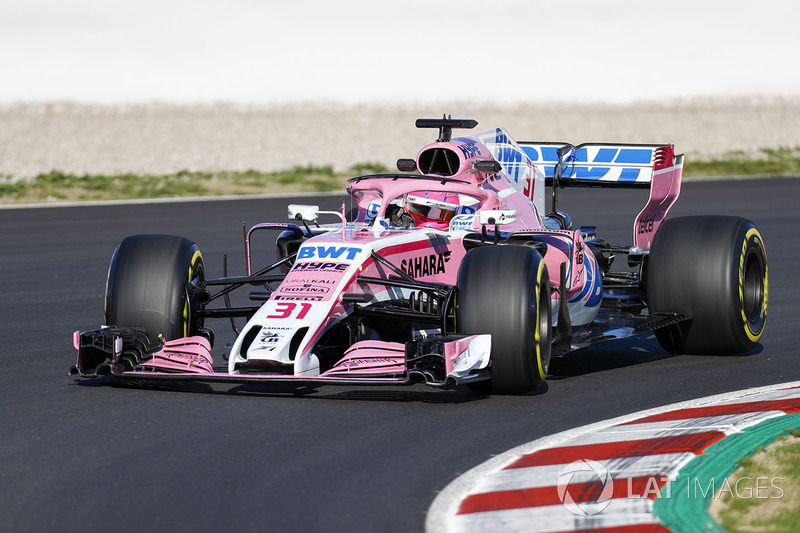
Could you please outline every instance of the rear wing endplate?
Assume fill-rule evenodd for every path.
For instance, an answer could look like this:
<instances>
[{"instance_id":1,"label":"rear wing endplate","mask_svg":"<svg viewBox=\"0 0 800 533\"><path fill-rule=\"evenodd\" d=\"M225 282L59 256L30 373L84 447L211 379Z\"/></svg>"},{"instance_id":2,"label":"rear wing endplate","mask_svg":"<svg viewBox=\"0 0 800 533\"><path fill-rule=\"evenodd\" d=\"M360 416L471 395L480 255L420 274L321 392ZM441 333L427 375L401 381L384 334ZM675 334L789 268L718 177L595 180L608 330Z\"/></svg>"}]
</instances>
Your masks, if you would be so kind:
<instances>
[{"instance_id":1,"label":"rear wing endplate","mask_svg":"<svg viewBox=\"0 0 800 533\"><path fill-rule=\"evenodd\" d=\"M559 187L599 187L650 188L649 201L635 219L633 227L633 246L645 250L649 249L656 231L679 195L683 164L683 155L674 155L674 146L667 144L612 144L588 143L575 146L567 143L549 142L524 142L517 142L537 170L545 176L545 184L552 187L555 175Z\"/></svg>"}]
</instances>

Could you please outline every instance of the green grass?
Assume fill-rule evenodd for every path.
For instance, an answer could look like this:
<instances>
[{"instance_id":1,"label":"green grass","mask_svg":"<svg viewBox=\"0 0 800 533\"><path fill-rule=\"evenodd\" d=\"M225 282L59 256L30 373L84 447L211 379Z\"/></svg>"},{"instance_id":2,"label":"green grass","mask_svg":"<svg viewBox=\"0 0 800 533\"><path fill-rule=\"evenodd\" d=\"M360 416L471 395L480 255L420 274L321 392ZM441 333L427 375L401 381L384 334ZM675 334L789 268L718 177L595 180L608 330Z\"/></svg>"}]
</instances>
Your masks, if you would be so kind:
<instances>
[{"instance_id":1,"label":"green grass","mask_svg":"<svg viewBox=\"0 0 800 533\"><path fill-rule=\"evenodd\" d=\"M800 175L800 147L791 148L784 147L776 149L761 149L757 154L750 156L740 151L730 152L717 159L706 161L693 161L687 157L684 166L684 173L685 177L750 175L767 176Z\"/></svg>"},{"instance_id":2,"label":"green grass","mask_svg":"<svg viewBox=\"0 0 800 533\"><path fill-rule=\"evenodd\" d=\"M380 163L358 163L345 172L336 172L332 166L298 166L278 172L263 172L255 170L214 172L184 171L163 175L132 174L106 175L76 175L57 171L41 174L30 180L16 180L9 176L0 176L0 204L43 202L106 200L273 193L319 192L344 190L347 178L358 175L391 171ZM765 176L800 175L800 148L763 149L753 156L740 152L732 152L714 160L700 162L687 157L684 168L684 177L760 175Z\"/></svg>"},{"instance_id":3,"label":"green grass","mask_svg":"<svg viewBox=\"0 0 800 533\"><path fill-rule=\"evenodd\" d=\"M730 486L736 488L730 493L725 493L721 501L722 505L719 515L723 528L730 533L749 531L780 532L795 532L800 521L800 432L791 429L790 434L765 449L760 449L752 456L739 461L740 466L728 480L739 480L737 486L731 481Z\"/></svg>"},{"instance_id":4,"label":"green grass","mask_svg":"<svg viewBox=\"0 0 800 533\"><path fill-rule=\"evenodd\" d=\"M336 173L332 166L300 166L277 172L262 172L254 170L214 172L183 171L164 175L131 174L109 175L76 175L57 171L41 174L30 180L15 180L9 176L0 176L0 204L7 204L52 201L75 201L178 197L293 192L318 192L343 190L347 179L355 175L388 171L383 165L375 163L364 163L354 166L345 173Z\"/></svg>"}]
</instances>

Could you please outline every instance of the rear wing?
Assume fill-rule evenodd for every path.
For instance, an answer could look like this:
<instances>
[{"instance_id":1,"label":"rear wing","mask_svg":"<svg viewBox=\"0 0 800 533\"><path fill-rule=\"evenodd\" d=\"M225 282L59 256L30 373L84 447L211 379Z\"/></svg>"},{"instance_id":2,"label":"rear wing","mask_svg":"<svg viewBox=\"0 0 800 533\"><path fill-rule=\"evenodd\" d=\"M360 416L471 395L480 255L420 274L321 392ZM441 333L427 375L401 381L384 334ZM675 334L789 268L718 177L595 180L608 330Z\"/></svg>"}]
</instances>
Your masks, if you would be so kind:
<instances>
[{"instance_id":1,"label":"rear wing","mask_svg":"<svg viewBox=\"0 0 800 533\"><path fill-rule=\"evenodd\" d=\"M601 187L650 188L649 201L635 219L633 230L633 246L646 250L650 248L655 233L671 207L679 196L683 164L683 155L674 155L674 146L659 144L612 144L587 143L576 146L567 143L549 142L522 142L518 143L537 170L545 176L545 184L551 186L556 182L558 186L554 188L553 196L555 205L558 187Z\"/></svg>"},{"instance_id":2,"label":"rear wing","mask_svg":"<svg viewBox=\"0 0 800 533\"><path fill-rule=\"evenodd\" d=\"M565 187L572 186L649 187L655 169L665 166L671 166L675 158L672 146L659 144L607 144L589 143L573 146L567 143L549 142L530 142L524 141L518 143L537 169L545 175L547 185L552 185L553 176L556 168L559 163L558 150L564 147L563 170L558 186ZM679 154L678 158L681 164L683 156Z\"/></svg>"}]
</instances>

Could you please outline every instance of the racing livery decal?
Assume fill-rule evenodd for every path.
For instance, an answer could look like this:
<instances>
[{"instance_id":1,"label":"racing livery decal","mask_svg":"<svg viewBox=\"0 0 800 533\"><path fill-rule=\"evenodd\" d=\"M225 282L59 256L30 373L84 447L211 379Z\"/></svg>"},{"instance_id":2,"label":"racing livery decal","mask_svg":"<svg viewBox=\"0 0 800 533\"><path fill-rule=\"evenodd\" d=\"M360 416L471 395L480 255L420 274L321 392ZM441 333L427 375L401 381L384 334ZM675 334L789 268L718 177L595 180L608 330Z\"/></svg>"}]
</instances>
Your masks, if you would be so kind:
<instances>
[{"instance_id":1,"label":"racing livery decal","mask_svg":"<svg viewBox=\"0 0 800 533\"><path fill-rule=\"evenodd\" d=\"M450 260L451 251L446 251L439 253L435 253L424 256L401 260L400 269L413 277L422 277L445 273L445 266Z\"/></svg>"},{"instance_id":2,"label":"racing livery decal","mask_svg":"<svg viewBox=\"0 0 800 533\"><path fill-rule=\"evenodd\" d=\"M349 260L353 260L362 249L354 246L307 246L303 245L300 249L297 256L298 260L317 258L322 259Z\"/></svg>"}]
</instances>

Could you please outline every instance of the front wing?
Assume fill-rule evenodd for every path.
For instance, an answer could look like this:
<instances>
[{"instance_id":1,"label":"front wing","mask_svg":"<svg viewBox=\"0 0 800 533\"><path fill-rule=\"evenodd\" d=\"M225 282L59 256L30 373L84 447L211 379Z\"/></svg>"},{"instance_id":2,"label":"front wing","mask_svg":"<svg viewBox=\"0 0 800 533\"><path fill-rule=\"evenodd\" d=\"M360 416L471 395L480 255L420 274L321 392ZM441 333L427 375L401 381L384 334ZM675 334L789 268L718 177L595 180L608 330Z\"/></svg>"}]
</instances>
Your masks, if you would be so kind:
<instances>
[{"instance_id":1,"label":"front wing","mask_svg":"<svg viewBox=\"0 0 800 533\"><path fill-rule=\"evenodd\" d=\"M377 385L422 383L439 387L448 387L490 379L489 367L491 348L491 335L456 335L405 342L361 341L353 344L333 367L318 375L298 375L291 373L291 368L278 367L257 373L229 373L215 370L209 342L205 337L197 336L167 341L151 341L145 331L139 328L106 327L98 330L74 333L73 344L78 353L76 364L69 369L69 374L87 378L111 375L124 380L155 381L184 381L231 383L276 383L354 385L373 384Z\"/></svg>"}]
</instances>

